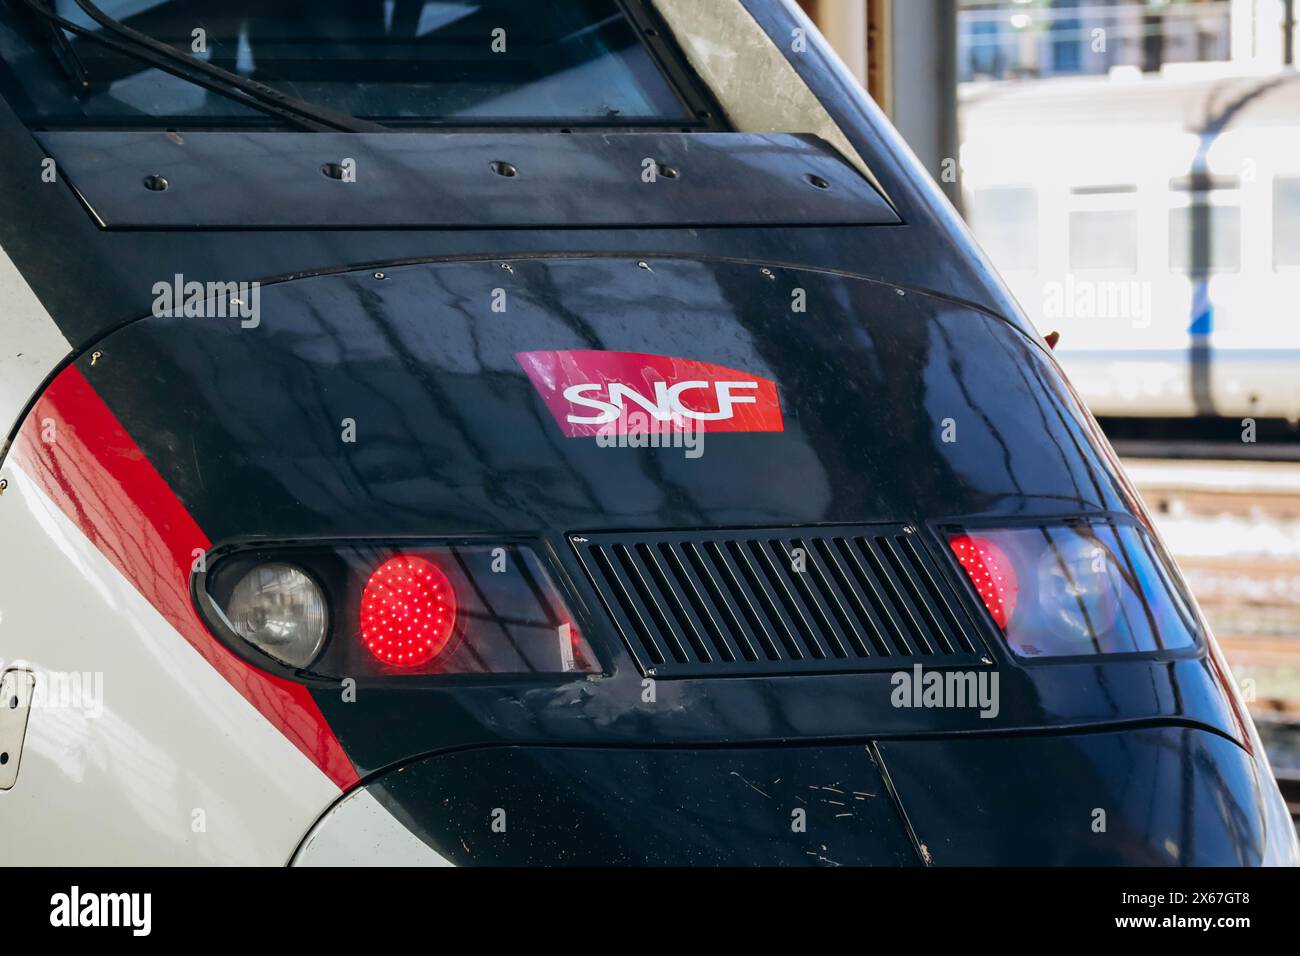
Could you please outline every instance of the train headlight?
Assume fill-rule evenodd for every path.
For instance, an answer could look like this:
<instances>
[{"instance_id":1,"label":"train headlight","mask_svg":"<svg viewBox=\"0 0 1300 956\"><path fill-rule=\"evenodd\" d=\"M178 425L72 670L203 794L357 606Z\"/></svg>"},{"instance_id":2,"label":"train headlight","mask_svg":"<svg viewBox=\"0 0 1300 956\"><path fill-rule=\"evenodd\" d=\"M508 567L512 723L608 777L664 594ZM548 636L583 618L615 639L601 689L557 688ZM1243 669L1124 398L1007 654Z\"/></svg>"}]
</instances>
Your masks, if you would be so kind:
<instances>
[{"instance_id":1,"label":"train headlight","mask_svg":"<svg viewBox=\"0 0 1300 956\"><path fill-rule=\"evenodd\" d=\"M1117 572L1115 556L1096 539L1071 536L1051 548L1045 548L1039 559L1037 573L1039 598L1045 617L1053 621L1063 640L1091 642L1096 634L1108 632L1114 625L1119 593L1124 583L1111 579ZM1079 652L1086 653L1092 650L1084 644Z\"/></svg>"},{"instance_id":2,"label":"train headlight","mask_svg":"<svg viewBox=\"0 0 1300 956\"><path fill-rule=\"evenodd\" d=\"M231 593L225 614L235 632L265 653L290 666L305 667L318 655L326 636L327 616L324 596L312 578L295 566L280 561L255 565L245 573Z\"/></svg>"}]
</instances>

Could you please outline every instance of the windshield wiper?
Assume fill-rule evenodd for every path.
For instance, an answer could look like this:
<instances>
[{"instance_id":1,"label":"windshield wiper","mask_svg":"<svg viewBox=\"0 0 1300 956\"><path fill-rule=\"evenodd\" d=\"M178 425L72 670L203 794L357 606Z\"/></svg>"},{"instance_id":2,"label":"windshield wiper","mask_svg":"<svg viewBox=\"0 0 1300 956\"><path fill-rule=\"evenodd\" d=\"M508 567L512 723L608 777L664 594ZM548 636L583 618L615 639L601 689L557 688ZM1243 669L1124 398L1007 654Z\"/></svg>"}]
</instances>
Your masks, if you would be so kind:
<instances>
[{"instance_id":1,"label":"windshield wiper","mask_svg":"<svg viewBox=\"0 0 1300 956\"><path fill-rule=\"evenodd\" d=\"M91 85L88 72L62 29L46 18L38 27L49 34L55 58L75 88L76 93L81 94L87 92ZM53 0L38 0L51 13Z\"/></svg>"},{"instance_id":2,"label":"windshield wiper","mask_svg":"<svg viewBox=\"0 0 1300 956\"><path fill-rule=\"evenodd\" d=\"M73 1L101 27L102 32L88 28L62 17L36 0L18 0L33 14L55 27L84 38L247 106L311 131L380 132L388 130L382 125L300 100L264 84L244 77L196 58L123 24L104 13L88 0Z\"/></svg>"}]
</instances>

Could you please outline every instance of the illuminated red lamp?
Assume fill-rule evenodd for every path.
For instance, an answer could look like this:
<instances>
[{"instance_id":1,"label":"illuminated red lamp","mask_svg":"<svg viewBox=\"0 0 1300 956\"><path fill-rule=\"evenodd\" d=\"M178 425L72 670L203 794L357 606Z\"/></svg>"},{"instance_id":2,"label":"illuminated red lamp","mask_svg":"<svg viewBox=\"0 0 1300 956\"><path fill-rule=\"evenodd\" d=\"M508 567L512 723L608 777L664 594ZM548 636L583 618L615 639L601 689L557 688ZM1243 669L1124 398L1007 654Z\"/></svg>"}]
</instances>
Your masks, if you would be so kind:
<instances>
[{"instance_id":1,"label":"illuminated red lamp","mask_svg":"<svg viewBox=\"0 0 1300 956\"><path fill-rule=\"evenodd\" d=\"M413 555L400 555L387 560L372 573L363 591L360 614L361 638L367 650L383 663L398 667L416 667L433 659L445 649L453 633L457 609L455 593L445 573L432 561Z\"/></svg>"},{"instance_id":2,"label":"illuminated red lamp","mask_svg":"<svg viewBox=\"0 0 1300 956\"><path fill-rule=\"evenodd\" d=\"M1018 584L1014 567L1004 551L986 537L958 534L949 538L949 546L969 578L984 605L1000 628L1005 630L1016 608L1018 593Z\"/></svg>"}]
</instances>

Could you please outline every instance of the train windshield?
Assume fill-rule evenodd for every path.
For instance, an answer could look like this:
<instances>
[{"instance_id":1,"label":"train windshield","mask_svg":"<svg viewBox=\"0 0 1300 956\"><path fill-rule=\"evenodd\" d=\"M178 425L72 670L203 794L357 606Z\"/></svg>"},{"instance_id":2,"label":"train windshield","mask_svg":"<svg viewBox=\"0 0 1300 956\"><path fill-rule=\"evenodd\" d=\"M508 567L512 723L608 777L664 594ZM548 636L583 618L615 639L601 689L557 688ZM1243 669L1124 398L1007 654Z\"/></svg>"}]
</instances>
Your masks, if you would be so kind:
<instances>
[{"instance_id":1,"label":"train windshield","mask_svg":"<svg viewBox=\"0 0 1300 956\"><path fill-rule=\"evenodd\" d=\"M648 8L633 0L289 0L101 0L97 9L126 27L181 52L315 106L391 126L697 126L702 115L686 85L687 70L664 30L656 29ZM107 31L74 0L54 0L53 12L96 36L58 28L21 0L8 0L0 10L0 92L31 127L278 126L279 120L226 95L165 72L125 50L100 42Z\"/></svg>"}]
</instances>

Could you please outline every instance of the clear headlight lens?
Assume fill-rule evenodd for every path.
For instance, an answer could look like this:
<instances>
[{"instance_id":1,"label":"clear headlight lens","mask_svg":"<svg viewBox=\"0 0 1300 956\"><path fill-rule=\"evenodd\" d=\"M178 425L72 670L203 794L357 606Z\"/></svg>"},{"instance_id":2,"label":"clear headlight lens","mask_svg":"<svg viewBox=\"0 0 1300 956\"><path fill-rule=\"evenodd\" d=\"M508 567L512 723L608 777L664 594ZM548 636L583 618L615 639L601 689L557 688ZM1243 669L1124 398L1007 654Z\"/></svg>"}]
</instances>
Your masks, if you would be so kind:
<instances>
[{"instance_id":1,"label":"clear headlight lens","mask_svg":"<svg viewBox=\"0 0 1300 956\"><path fill-rule=\"evenodd\" d=\"M326 635L327 617L324 596L312 578L295 566L278 561L256 565L246 572L231 592L226 614L231 626L240 636L269 655L291 666L305 667L313 661L320 651Z\"/></svg>"}]
</instances>

